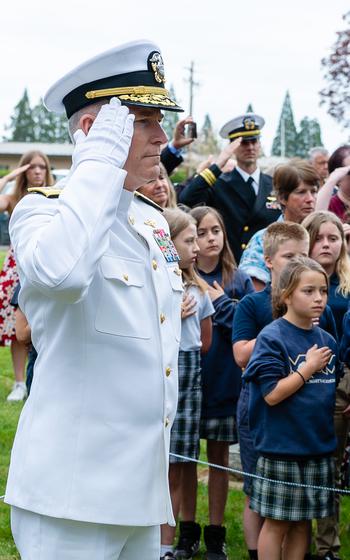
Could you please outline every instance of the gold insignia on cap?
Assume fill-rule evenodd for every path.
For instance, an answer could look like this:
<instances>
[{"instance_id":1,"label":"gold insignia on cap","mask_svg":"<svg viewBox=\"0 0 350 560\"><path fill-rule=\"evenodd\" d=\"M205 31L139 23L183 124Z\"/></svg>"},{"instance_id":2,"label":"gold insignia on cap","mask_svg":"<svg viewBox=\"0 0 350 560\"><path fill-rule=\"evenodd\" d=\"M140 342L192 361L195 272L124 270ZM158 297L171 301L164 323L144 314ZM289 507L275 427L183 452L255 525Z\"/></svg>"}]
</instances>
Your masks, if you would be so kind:
<instances>
[{"instance_id":1,"label":"gold insignia on cap","mask_svg":"<svg viewBox=\"0 0 350 560\"><path fill-rule=\"evenodd\" d=\"M159 52L155 51L156 52L153 52L152 56L149 60L150 64L155 76L155 80L159 83L165 83L165 79L164 64L161 54Z\"/></svg>"},{"instance_id":2,"label":"gold insignia on cap","mask_svg":"<svg viewBox=\"0 0 350 560\"><path fill-rule=\"evenodd\" d=\"M260 130L258 129L256 130L251 130L235 132L228 134L228 138L232 139L234 138L243 137L248 137L259 136L260 134Z\"/></svg>"},{"instance_id":3,"label":"gold insignia on cap","mask_svg":"<svg viewBox=\"0 0 350 560\"><path fill-rule=\"evenodd\" d=\"M254 130L255 128L255 123L254 119L248 117L243 120L243 123L245 130Z\"/></svg>"},{"instance_id":4,"label":"gold insignia on cap","mask_svg":"<svg viewBox=\"0 0 350 560\"><path fill-rule=\"evenodd\" d=\"M89 91L85 93L85 97L89 99L101 97L117 96L121 98L126 95L133 96L159 96L165 97L169 95L169 91L161 87L143 86L132 86L130 87L121 87L111 88L96 90Z\"/></svg>"},{"instance_id":5,"label":"gold insignia on cap","mask_svg":"<svg viewBox=\"0 0 350 560\"><path fill-rule=\"evenodd\" d=\"M167 106L173 107L177 105L164 95L156 95L148 94L146 95L118 95L119 99L125 101L136 102L145 104L160 105L164 107L169 107Z\"/></svg>"}]
</instances>

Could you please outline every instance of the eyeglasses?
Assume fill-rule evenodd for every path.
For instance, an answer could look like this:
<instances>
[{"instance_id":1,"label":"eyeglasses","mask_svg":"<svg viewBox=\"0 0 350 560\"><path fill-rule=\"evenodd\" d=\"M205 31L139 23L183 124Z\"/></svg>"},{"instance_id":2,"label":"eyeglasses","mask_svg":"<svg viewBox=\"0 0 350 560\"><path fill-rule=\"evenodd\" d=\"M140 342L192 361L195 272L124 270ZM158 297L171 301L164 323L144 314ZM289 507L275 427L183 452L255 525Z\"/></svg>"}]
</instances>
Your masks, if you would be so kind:
<instances>
[{"instance_id":1,"label":"eyeglasses","mask_svg":"<svg viewBox=\"0 0 350 560\"><path fill-rule=\"evenodd\" d=\"M33 169L38 168L43 171L47 169L46 165L40 164L30 164L30 167L27 169Z\"/></svg>"}]
</instances>

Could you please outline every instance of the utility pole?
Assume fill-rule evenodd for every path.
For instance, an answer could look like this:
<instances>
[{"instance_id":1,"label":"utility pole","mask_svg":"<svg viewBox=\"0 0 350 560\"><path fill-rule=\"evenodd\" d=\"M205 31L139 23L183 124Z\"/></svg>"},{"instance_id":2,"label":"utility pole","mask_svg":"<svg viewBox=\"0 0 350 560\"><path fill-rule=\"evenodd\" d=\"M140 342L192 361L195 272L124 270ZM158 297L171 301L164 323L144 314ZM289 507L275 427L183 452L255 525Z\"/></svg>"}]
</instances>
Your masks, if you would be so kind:
<instances>
[{"instance_id":1,"label":"utility pole","mask_svg":"<svg viewBox=\"0 0 350 560\"><path fill-rule=\"evenodd\" d=\"M195 62L191 61L190 68L186 68L189 72L189 77L187 81L189 82L189 113L192 117L193 113L193 91L195 86L199 86L199 83L194 81L194 63Z\"/></svg>"},{"instance_id":2,"label":"utility pole","mask_svg":"<svg viewBox=\"0 0 350 560\"><path fill-rule=\"evenodd\" d=\"M189 71L189 78L185 80L189 82L189 115L193 116L193 100L194 94L193 94L195 86L199 86L199 83L194 81L194 62L191 60L190 67L185 69ZM188 177L194 173L196 166L193 161L192 150L192 146L191 144L187 147L188 153L188 159L187 157L188 165Z\"/></svg>"}]
</instances>

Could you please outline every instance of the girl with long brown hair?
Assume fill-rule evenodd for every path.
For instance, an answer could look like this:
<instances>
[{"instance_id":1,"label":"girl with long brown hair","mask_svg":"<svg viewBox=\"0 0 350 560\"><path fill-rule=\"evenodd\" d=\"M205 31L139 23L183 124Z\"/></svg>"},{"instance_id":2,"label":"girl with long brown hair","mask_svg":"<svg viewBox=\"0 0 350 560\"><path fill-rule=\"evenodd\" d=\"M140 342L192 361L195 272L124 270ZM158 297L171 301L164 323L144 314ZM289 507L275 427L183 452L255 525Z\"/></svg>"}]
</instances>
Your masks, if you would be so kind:
<instances>
[{"instance_id":1,"label":"girl with long brown hair","mask_svg":"<svg viewBox=\"0 0 350 560\"><path fill-rule=\"evenodd\" d=\"M202 359L202 374L203 392L201 426L201 438L206 439L208 462L228 467L229 455L229 444L237 442L236 417L236 409L241 387L241 371L235 362L232 353L232 321L239 300L245 295L254 291L251 280L245 272L238 270L227 240L227 236L222 217L215 209L207 206L200 206L192 209L191 214L196 219L199 250L197 258L197 266L199 273L209 286L208 291L215 309L213 320L213 340L210 350ZM208 555L215 555L219 558L225 558L225 528L223 524L228 491L228 474L223 470L209 468L209 523L204 529L204 537Z\"/></svg>"},{"instance_id":2,"label":"girl with long brown hair","mask_svg":"<svg viewBox=\"0 0 350 560\"><path fill-rule=\"evenodd\" d=\"M10 247L5 259L0 276L0 345L10 345L15 379L11 393L7 397L7 401L14 401L23 400L27 394L26 386L24 380L24 373L27 354L27 348L25 344L17 341L15 333L15 324L14 309L10 304L14 290L18 282L18 277L12 248ZM0 212L7 212L11 214L16 205L27 193L28 187L36 187L51 186L54 182L50 169L49 161L46 155L36 149L23 154L18 167L0 180ZM2 193L6 185L12 180L16 180L13 192L7 193Z\"/></svg>"},{"instance_id":3,"label":"girl with long brown hair","mask_svg":"<svg viewBox=\"0 0 350 560\"><path fill-rule=\"evenodd\" d=\"M181 312L181 333L178 363L179 389L178 406L170 438L170 452L169 483L175 520L177 518L181 507L180 537L175 552L173 548L175 528L168 525L162 525L161 536L161 560L191 557L198 552L200 539L200 526L195 522L197 491L197 483L196 464L189 460L199 458L199 437L202 391L201 390L201 354L207 352L211 343L212 332L211 319L214 309L207 292L208 287L195 271L195 263L199 248L197 242L197 232L195 219L189 214L177 208L164 210L164 217L168 221L171 238L179 256L179 267L182 273L184 289L184 295ZM189 545L191 550L185 550ZM186 556L188 551L192 556Z\"/></svg>"}]
</instances>

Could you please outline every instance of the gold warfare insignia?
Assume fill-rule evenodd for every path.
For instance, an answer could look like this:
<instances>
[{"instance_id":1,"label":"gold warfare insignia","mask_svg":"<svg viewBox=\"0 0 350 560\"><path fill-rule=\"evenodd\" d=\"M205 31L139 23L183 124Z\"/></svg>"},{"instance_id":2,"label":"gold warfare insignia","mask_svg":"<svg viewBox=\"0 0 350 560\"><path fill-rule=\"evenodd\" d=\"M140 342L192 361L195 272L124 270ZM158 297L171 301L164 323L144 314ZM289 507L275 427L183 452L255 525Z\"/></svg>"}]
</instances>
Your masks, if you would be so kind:
<instances>
[{"instance_id":1,"label":"gold warfare insignia","mask_svg":"<svg viewBox=\"0 0 350 560\"><path fill-rule=\"evenodd\" d=\"M247 130L254 130L255 128L255 123L254 119L248 117L243 120L244 129Z\"/></svg>"},{"instance_id":2,"label":"gold warfare insignia","mask_svg":"<svg viewBox=\"0 0 350 560\"><path fill-rule=\"evenodd\" d=\"M165 107L170 106L176 106L176 103L175 103L165 96L162 95L146 94L144 95L118 95L119 99L126 101L142 103L147 104L154 104L161 105Z\"/></svg>"},{"instance_id":3,"label":"gold warfare insignia","mask_svg":"<svg viewBox=\"0 0 350 560\"><path fill-rule=\"evenodd\" d=\"M155 76L155 80L159 83L165 83L165 76L164 65L162 57L160 53L156 51L154 52L153 52L149 61L150 64Z\"/></svg>"}]
</instances>

